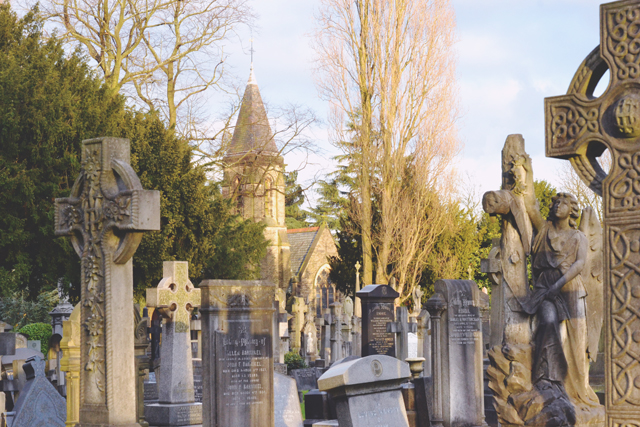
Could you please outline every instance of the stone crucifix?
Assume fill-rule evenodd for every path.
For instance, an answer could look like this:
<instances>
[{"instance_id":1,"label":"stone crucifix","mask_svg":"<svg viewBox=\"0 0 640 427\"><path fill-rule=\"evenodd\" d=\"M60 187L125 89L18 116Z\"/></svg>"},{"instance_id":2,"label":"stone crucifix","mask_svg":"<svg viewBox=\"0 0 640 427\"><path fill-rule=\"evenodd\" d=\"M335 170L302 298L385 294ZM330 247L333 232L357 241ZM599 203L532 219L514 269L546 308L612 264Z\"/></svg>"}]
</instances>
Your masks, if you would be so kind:
<instances>
[{"instance_id":1,"label":"stone crucifix","mask_svg":"<svg viewBox=\"0 0 640 427\"><path fill-rule=\"evenodd\" d=\"M305 314L308 310L308 307L303 298L299 297L294 297L294 302L292 306L292 310L294 317L293 322L292 347L294 351L298 352L301 347L301 335L304 325L305 318Z\"/></svg>"},{"instance_id":2,"label":"stone crucifix","mask_svg":"<svg viewBox=\"0 0 640 427\"><path fill-rule=\"evenodd\" d=\"M588 55L577 71L566 95L545 99L546 156L570 160L576 172L589 187L603 198L604 225L603 242L604 254L605 366L606 426L633 425L640 417L640 332L640 313L637 308L640 303L640 50L640 2L627 0L600 5L600 27L601 45ZM598 99L593 96L594 88L607 70L611 71L608 89ZM608 176L600 167L596 158L609 148L612 158L612 165Z\"/></svg>"},{"instance_id":3,"label":"stone crucifix","mask_svg":"<svg viewBox=\"0 0 640 427\"><path fill-rule=\"evenodd\" d=\"M156 308L166 320L163 327L162 345L160 351L161 368L158 380L158 395L160 404L194 403L195 399L194 395L190 329L190 316L192 309L201 305L201 294L200 289L196 289L189 279L188 270L188 262L182 261L164 261L163 266L163 278L156 288L147 288L147 306ZM152 424L151 417L147 416L148 420Z\"/></svg>"},{"instance_id":4,"label":"stone crucifix","mask_svg":"<svg viewBox=\"0 0 640 427\"><path fill-rule=\"evenodd\" d=\"M134 343L134 324L131 306L133 302L133 281L132 258L142 238L142 231L160 230L160 195L158 191L143 190L140 181L130 165L130 148L128 139L106 137L82 141L82 168L69 197L55 200L55 231L57 236L70 236L74 249L81 258L81 354L79 426L136 426Z\"/></svg>"}]
</instances>

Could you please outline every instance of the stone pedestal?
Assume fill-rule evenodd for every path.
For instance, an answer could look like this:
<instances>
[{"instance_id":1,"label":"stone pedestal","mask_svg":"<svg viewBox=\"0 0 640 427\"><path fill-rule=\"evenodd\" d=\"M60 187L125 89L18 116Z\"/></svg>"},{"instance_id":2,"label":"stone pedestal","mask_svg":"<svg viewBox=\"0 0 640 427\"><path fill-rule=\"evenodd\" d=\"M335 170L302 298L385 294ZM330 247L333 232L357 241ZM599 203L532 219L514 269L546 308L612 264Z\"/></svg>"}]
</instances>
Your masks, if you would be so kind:
<instances>
[{"instance_id":1,"label":"stone pedestal","mask_svg":"<svg viewBox=\"0 0 640 427\"><path fill-rule=\"evenodd\" d=\"M275 286L267 281L204 280L200 285L202 296L202 305L201 309L203 324L202 336L203 346L203 427L227 427L260 425L262 427L274 427L274 382L272 349L274 300Z\"/></svg>"},{"instance_id":2,"label":"stone pedestal","mask_svg":"<svg viewBox=\"0 0 640 427\"><path fill-rule=\"evenodd\" d=\"M65 425L68 427L75 427L79 420L80 389L79 378L79 374L81 362L80 349L80 306L76 305L68 320L63 320L63 337L60 343L61 351L63 355L60 362L61 368L66 374L67 397L66 402L67 414L67 419Z\"/></svg>"}]
</instances>

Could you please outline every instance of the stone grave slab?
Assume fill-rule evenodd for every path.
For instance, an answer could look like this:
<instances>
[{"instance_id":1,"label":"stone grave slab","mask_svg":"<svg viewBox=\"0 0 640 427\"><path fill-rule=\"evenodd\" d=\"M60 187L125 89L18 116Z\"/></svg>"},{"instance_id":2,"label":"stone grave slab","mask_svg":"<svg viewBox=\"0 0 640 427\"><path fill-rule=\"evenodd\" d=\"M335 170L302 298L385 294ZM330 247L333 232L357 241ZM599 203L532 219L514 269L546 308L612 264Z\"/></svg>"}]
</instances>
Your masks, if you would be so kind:
<instances>
[{"instance_id":1,"label":"stone grave slab","mask_svg":"<svg viewBox=\"0 0 640 427\"><path fill-rule=\"evenodd\" d=\"M386 425L398 427L409 427L407 415L401 389L403 383L411 376L409 365L393 357L382 355L374 355L365 357L336 365L323 374L318 381L320 391L328 391L336 405L337 418L340 426L355 427L370 427L374 425Z\"/></svg>"},{"instance_id":2,"label":"stone grave slab","mask_svg":"<svg viewBox=\"0 0 640 427\"><path fill-rule=\"evenodd\" d=\"M27 381L15 405L12 427L65 427L66 415L66 404L65 400L48 380L45 375L45 363L39 355L28 359L22 368L26 372Z\"/></svg>"},{"instance_id":3,"label":"stone grave slab","mask_svg":"<svg viewBox=\"0 0 640 427\"><path fill-rule=\"evenodd\" d=\"M368 285L358 292L357 295L361 302L362 310L362 330L361 353L362 357L377 354L382 354L394 357L396 356L395 340L395 333L387 331L387 324L395 322L394 300L400 295L388 285Z\"/></svg>"},{"instance_id":4,"label":"stone grave slab","mask_svg":"<svg viewBox=\"0 0 640 427\"><path fill-rule=\"evenodd\" d=\"M16 348L16 333L6 332L2 332L0 335L0 355L4 356L5 355L14 355Z\"/></svg>"},{"instance_id":5,"label":"stone grave slab","mask_svg":"<svg viewBox=\"0 0 640 427\"><path fill-rule=\"evenodd\" d=\"M200 310L202 315L203 373L203 427L223 427L248 426L259 419L261 427L273 427L274 399L274 361L272 355L273 322L275 285L268 281L205 280L200 285L202 296L202 306Z\"/></svg>"},{"instance_id":6,"label":"stone grave slab","mask_svg":"<svg viewBox=\"0 0 640 427\"><path fill-rule=\"evenodd\" d=\"M302 393L302 391L307 391L317 389L317 380L321 375L318 368L306 368L304 369L296 369L291 371L291 373L296 382L298 393Z\"/></svg>"},{"instance_id":7,"label":"stone grave slab","mask_svg":"<svg viewBox=\"0 0 640 427\"><path fill-rule=\"evenodd\" d=\"M302 427L303 423L299 399L295 380L285 375L274 372L274 427Z\"/></svg>"}]
</instances>

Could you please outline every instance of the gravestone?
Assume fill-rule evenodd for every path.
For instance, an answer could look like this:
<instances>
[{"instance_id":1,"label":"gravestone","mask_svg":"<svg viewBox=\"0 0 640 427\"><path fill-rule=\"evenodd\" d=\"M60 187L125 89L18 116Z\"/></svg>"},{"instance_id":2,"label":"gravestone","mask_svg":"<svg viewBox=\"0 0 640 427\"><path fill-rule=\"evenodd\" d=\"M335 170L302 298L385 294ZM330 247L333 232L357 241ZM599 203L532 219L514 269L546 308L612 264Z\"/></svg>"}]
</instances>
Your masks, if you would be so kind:
<instances>
[{"instance_id":1,"label":"gravestone","mask_svg":"<svg viewBox=\"0 0 640 427\"><path fill-rule=\"evenodd\" d=\"M196 402L202 403L203 384L202 369L202 359L193 360L193 365L194 387L194 397Z\"/></svg>"},{"instance_id":2,"label":"gravestone","mask_svg":"<svg viewBox=\"0 0 640 427\"><path fill-rule=\"evenodd\" d=\"M83 141L81 170L68 198L55 199L55 230L57 236L70 236L74 248L81 260L81 347L82 367L80 373L80 405L79 426L128 426L136 423L133 313L129 302L133 301L133 269L132 258L142 238L142 230L160 230L160 192L144 190L136 174L130 165L130 148L128 140L116 138L98 138Z\"/></svg>"},{"instance_id":3,"label":"gravestone","mask_svg":"<svg viewBox=\"0 0 640 427\"><path fill-rule=\"evenodd\" d=\"M292 306L293 317L291 337L291 343L292 351L299 352L301 345L301 336L305 320L305 314L309 309L303 298L299 297L294 297L294 302Z\"/></svg>"},{"instance_id":4,"label":"gravestone","mask_svg":"<svg viewBox=\"0 0 640 427\"><path fill-rule=\"evenodd\" d=\"M417 323L409 323L408 307L396 307L396 317L397 321L387 323L387 332L395 333L396 339L395 338L396 346L396 357L401 360L405 361L408 357L409 349L409 333L417 333Z\"/></svg>"},{"instance_id":5,"label":"gravestone","mask_svg":"<svg viewBox=\"0 0 640 427\"><path fill-rule=\"evenodd\" d=\"M636 308L640 299L640 225L640 206L639 165L640 151L638 111L640 106L640 97L638 67L639 55L635 47L640 41L640 36L636 30L640 13L640 1L621 1L600 5L600 46L593 50L580 66L569 87L567 95L547 98L545 104L546 156L569 159L578 175L597 194L603 197L604 310L605 408L607 426L636 426L640 417L640 367L637 356L640 352L640 336L637 332L640 328L640 315ZM594 89L608 69L610 74L610 82L605 92L598 99L593 96ZM608 174L603 171L597 160L606 147L612 155L612 165Z\"/></svg>"},{"instance_id":6,"label":"gravestone","mask_svg":"<svg viewBox=\"0 0 640 427\"><path fill-rule=\"evenodd\" d=\"M274 371L274 427L302 427L303 423L299 399L296 387L296 381L287 376Z\"/></svg>"},{"instance_id":7,"label":"gravestone","mask_svg":"<svg viewBox=\"0 0 640 427\"><path fill-rule=\"evenodd\" d=\"M299 394L302 395L302 391L306 391L310 390L317 389L317 380L321 374L321 369L313 367L312 368L296 369L292 370L291 374L295 380Z\"/></svg>"},{"instance_id":8,"label":"gravestone","mask_svg":"<svg viewBox=\"0 0 640 427\"><path fill-rule=\"evenodd\" d=\"M11 355L15 354L16 346L16 333L6 332L2 332L4 333L0 333L0 355L4 356L5 355Z\"/></svg>"},{"instance_id":9,"label":"gravestone","mask_svg":"<svg viewBox=\"0 0 640 427\"><path fill-rule=\"evenodd\" d=\"M401 389L403 384L411 375L408 364L393 357L382 355L373 355L338 364L328 370L318 380L319 390L329 392L336 405L337 418L340 426L351 427L368 427L380 425L385 425L397 427L409 426ZM363 303L363 315L365 310Z\"/></svg>"},{"instance_id":10,"label":"gravestone","mask_svg":"<svg viewBox=\"0 0 640 427\"><path fill-rule=\"evenodd\" d=\"M321 420L331 420L336 418L335 409L335 404L331 399L327 392L314 389L304 395L305 415L305 420L304 422L305 426L310 425Z\"/></svg>"},{"instance_id":11,"label":"gravestone","mask_svg":"<svg viewBox=\"0 0 640 427\"><path fill-rule=\"evenodd\" d=\"M262 427L273 427L274 399L273 387L274 375L274 363L272 355L274 283L266 281L205 280L200 285L202 296L202 306L200 310L203 322L203 427L225 427L253 425L258 419Z\"/></svg>"},{"instance_id":12,"label":"gravestone","mask_svg":"<svg viewBox=\"0 0 640 427\"><path fill-rule=\"evenodd\" d=\"M379 354L396 357L395 337L393 332L388 332L387 328L387 324L395 321L394 308L394 301L400 295L393 288L387 285L368 285L355 295L360 298L362 307L362 342L361 353L362 357Z\"/></svg>"},{"instance_id":13,"label":"gravestone","mask_svg":"<svg viewBox=\"0 0 640 427\"><path fill-rule=\"evenodd\" d=\"M41 341L39 340L27 340L27 346L26 348L39 352L41 352Z\"/></svg>"},{"instance_id":14,"label":"gravestone","mask_svg":"<svg viewBox=\"0 0 640 427\"><path fill-rule=\"evenodd\" d=\"M161 358L161 366L157 375L158 403L145 404L144 413L147 422L154 426L179 426L200 424L202 420L202 404L195 402L193 370L190 333L190 314L194 307L200 306L200 289L195 289L188 276L188 262L180 261L163 261L163 278L156 288L147 288L147 305L156 308L166 320L163 326L162 345L160 350Z\"/></svg>"},{"instance_id":15,"label":"gravestone","mask_svg":"<svg viewBox=\"0 0 640 427\"><path fill-rule=\"evenodd\" d=\"M133 309L134 313L135 339L134 343L135 355L135 363L137 376L136 383L136 397L137 401L136 410L138 424L142 427L147 427L150 425L145 421L144 408L144 396L145 392L144 381L150 366L150 358L148 354L150 343L148 335L149 324L149 320L147 316L143 317L140 313L140 305L135 303Z\"/></svg>"},{"instance_id":16,"label":"gravestone","mask_svg":"<svg viewBox=\"0 0 640 427\"><path fill-rule=\"evenodd\" d=\"M484 403L482 341L482 329L479 309L480 301L479 291L475 282L468 280L438 280L435 284L435 293L425 305L431 316L432 326L432 343L433 407L432 422L436 425L443 425L449 427L461 425L478 426L484 425Z\"/></svg>"},{"instance_id":17,"label":"gravestone","mask_svg":"<svg viewBox=\"0 0 640 427\"><path fill-rule=\"evenodd\" d=\"M64 427L66 419L66 405L65 400L48 380L45 375L45 363L38 355L28 359L23 367L26 374L27 380L23 390L22 390L14 408L15 413L11 427Z\"/></svg>"},{"instance_id":18,"label":"gravestone","mask_svg":"<svg viewBox=\"0 0 640 427\"><path fill-rule=\"evenodd\" d=\"M67 419L65 423L67 427L75 427L79 420L80 387L79 378L81 365L80 342L81 331L80 318L81 307L77 304L68 319L63 321L63 337L60 343L61 351L63 355L60 362L61 370L65 373L66 379L67 397L66 401L67 407Z\"/></svg>"},{"instance_id":19,"label":"gravestone","mask_svg":"<svg viewBox=\"0 0 640 427\"><path fill-rule=\"evenodd\" d=\"M338 302L330 303L331 318L330 325L331 336L330 340L331 344L331 360L332 362L343 358L342 333L342 304Z\"/></svg>"}]
</instances>

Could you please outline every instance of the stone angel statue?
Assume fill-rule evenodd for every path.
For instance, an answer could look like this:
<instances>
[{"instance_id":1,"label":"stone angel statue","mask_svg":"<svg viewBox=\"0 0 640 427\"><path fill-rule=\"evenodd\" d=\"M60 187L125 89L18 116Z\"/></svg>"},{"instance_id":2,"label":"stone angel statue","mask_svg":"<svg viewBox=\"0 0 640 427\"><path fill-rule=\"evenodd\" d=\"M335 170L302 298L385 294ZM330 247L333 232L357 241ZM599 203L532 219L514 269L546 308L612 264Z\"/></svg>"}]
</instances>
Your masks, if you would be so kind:
<instances>
[{"instance_id":1,"label":"stone angel statue","mask_svg":"<svg viewBox=\"0 0 640 427\"><path fill-rule=\"evenodd\" d=\"M595 360L603 317L602 260L602 230L595 214L590 207L583 209L581 219L577 199L569 193L559 193L554 197L548 218L542 218L534 192L530 158L526 156L527 189L525 193L526 209L536 233L531 251L532 291L522 303L522 308L530 317L533 336L529 350L516 349L504 344L501 350L490 353L491 366L488 371L490 386L495 392L496 408L502 423L531 426L564 425L571 426L604 422L604 409L589 384L589 358ZM576 224L580 218L580 228Z\"/></svg>"}]
</instances>

